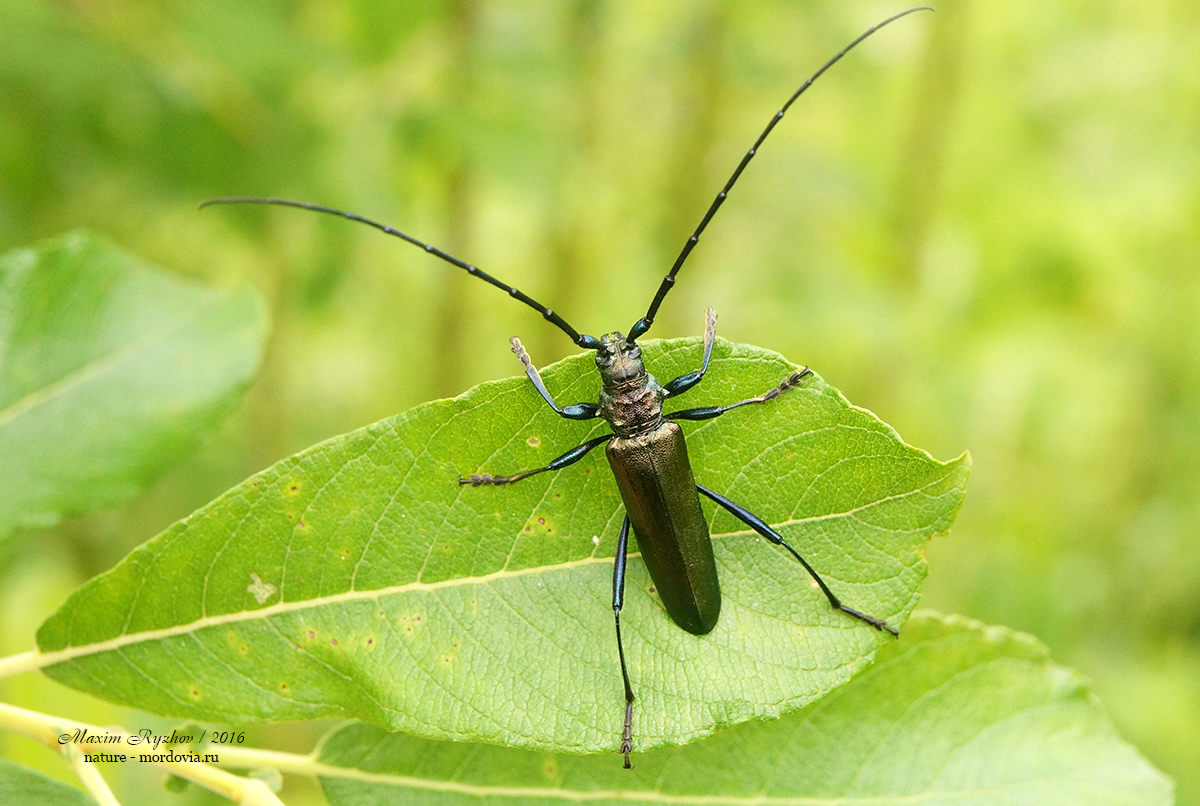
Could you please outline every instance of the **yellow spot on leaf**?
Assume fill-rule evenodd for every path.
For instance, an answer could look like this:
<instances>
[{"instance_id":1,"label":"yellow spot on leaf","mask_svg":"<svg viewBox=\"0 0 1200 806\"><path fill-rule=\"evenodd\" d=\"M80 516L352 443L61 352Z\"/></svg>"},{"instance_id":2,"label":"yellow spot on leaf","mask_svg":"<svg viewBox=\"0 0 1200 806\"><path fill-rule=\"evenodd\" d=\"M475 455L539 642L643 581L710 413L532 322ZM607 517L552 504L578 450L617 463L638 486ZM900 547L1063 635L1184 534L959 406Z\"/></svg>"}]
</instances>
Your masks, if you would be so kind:
<instances>
[{"instance_id":1,"label":"yellow spot on leaf","mask_svg":"<svg viewBox=\"0 0 1200 806\"><path fill-rule=\"evenodd\" d=\"M255 573L250 573L251 583L247 588L247 592L251 594L260 605L265 603L278 590L276 586L272 584L263 582L259 576Z\"/></svg>"},{"instance_id":2,"label":"yellow spot on leaf","mask_svg":"<svg viewBox=\"0 0 1200 806\"><path fill-rule=\"evenodd\" d=\"M543 533L547 535L553 534L554 530L553 522L543 515L529 520L523 528L523 533L528 533L535 532L539 534Z\"/></svg>"}]
</instances>

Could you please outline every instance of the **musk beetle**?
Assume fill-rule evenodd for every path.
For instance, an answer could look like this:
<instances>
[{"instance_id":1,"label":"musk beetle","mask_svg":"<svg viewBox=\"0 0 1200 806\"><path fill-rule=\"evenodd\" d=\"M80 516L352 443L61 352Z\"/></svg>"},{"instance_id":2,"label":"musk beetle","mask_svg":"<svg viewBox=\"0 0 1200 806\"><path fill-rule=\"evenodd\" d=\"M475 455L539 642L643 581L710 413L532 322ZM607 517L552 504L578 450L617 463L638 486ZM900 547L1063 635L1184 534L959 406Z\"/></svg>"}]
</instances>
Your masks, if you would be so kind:
<instances>
[{"instance_id":1,"label":"musk beetle","mask_svg":"<svg viewBox=\"0 0 1200 806\"><path fill-rule=\"evenodd\" d=\"M690 408L664 413L664 401L687 392L702 380L708 368L715 339L716 314L708 308L701 367L661 385L646 369L637 340L649 331L660 306L697 241L760 146L797 98L820 76L859 43L887 24L925 7L905 10L870 28L835 55L800 86L770 120L709 207L661 283L645 315L624 334L614 331L598 338L577 332L562 316L512 286L447 253L394 228L356 214L315 204L271 197L230 197L213 199L202 204L260 204L285 206L338 216L367 225L404 240L494 286L541 314L582 348L594 351L602 386L597 401L558 406L519 339L510 342L534 389L558 415L573 420L605 419L613 431L572 448L545 466L508 475L474 473L457 481L474 487L512 484L536 474L566 468L603 444L626 511L619 533L614 565L612 602L625 700L625 712L620 750L629 769L633 743L633 705L635 697L627 669L620 629L629 533L632 527L641 556L668 614L681 629L700 636L713 630L721 610L720 588L710 535L699 499L706 496L765 539L786 549L807 571L834 608L878 630L899 635L892 625L843 604L811 565L767 523L737 503L695 482L679 421L709 420L746 405L766 403L802 384L810 369L798 370L765 393L727 405Z\"/></svg>"}]
</instances>

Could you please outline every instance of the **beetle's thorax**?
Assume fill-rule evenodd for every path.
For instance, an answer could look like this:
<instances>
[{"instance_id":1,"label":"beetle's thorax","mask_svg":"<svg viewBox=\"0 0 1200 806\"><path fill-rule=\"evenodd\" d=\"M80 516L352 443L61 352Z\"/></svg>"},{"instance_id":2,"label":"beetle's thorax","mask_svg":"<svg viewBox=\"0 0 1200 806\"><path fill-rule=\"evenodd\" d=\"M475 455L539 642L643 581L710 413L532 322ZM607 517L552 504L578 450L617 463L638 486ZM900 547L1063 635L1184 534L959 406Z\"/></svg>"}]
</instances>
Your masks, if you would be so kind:
<instances>
[{"instance_id":1,"label":"beetle's thorax","mask_svg":"<svg viewBox=\"0 0 1200 806\"><path fill-rule=\"evenodd\" d=\"M654 377L645 370L640 345L628 342L620 331L602 335L595 360L602 379L602 388L599 398L600 414L612 427L617 436L626 437L657 429L662 423L662 402L665 397L665 391Z\"/></svg>"}]
</instances>

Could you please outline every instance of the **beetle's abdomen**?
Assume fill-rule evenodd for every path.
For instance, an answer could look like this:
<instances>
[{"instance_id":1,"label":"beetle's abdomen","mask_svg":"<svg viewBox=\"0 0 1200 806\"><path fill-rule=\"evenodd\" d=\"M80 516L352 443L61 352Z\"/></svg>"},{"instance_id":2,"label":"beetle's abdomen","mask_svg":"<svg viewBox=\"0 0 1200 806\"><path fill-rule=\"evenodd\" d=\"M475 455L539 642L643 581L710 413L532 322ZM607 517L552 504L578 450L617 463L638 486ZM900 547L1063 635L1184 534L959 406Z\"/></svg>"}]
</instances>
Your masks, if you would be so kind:
<instances>
[{"instance_id":1,"label":"beetle's abdomen","mask_svg":"<svg viewBox=\"0 0 1200 806\"><path fill-rule=\"evenodd\" d=\"M700 504L681 429L675 422L664 421L660 427L641 435L615 438L606 446L606 453L634 531L641 554L668 614L683 629L698 635L710 632L718 620L721 605L719 585L710 536Z\"/></svg>"}]
</instances>

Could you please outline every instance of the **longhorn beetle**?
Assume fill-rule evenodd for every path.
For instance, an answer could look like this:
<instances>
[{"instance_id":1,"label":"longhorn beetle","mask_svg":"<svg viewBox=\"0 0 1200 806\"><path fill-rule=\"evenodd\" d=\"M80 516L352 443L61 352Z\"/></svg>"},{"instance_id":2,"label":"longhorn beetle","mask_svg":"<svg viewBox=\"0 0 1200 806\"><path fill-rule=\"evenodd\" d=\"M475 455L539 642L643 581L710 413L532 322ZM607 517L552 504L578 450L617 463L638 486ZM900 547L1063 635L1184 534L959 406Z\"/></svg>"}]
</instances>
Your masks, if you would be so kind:
<instances>
[{"instance_id":1,"label":"longhorn beetle","mask_svg":"<svg viewBox=\"0 0 1200 806\"><path fill-rule=\"evenodd\" d=\"M625 711L621 747L625 768L630 768L634 695L628 673L620 631L629 533L631 525L642 557L669 616L685 631L701 636L713 630L720 614L721 598L711 538L700 503L700 494L710 499L767 540L786 549L811 576L834 608L881 631L898 636L898 631L884 621L844 605L807 561L766 522L730 499L695 482L679 421L710 420L742 406L767 402L800 385L812 370L799 370L763 394L722 406L704 406L663 413L663 402L695 387L707 373L715 338L716 314L707 308L702 366L661 385L645 368L637 340L651 328L659 308L699 238L758 149L796 99L831 66L878 29L925 6L897 13L865 31L817 70L777 111L721 189L662 281L645 315L631 326L628 336L616 331L597 337L579 333L557 313L519 290L436 247L386 225L349 212L310 203L270 197L227 197L205 201L200 207L216 204L258 204L287 206L344 217L398 237L496 287L535 310L584 349L593 350L602 385L597 404L585 402L559 407L518 338L511 338L511 346L538 395L561 417L573 420L605 419L613 432L591 439L563 454L545 466L508 475L472 474L457 483L474 487L504 485L574 464L599 445L604 445L626 512L618 537L614 565L612 602L625 700Z\"/></svg>"}]
</instances>

